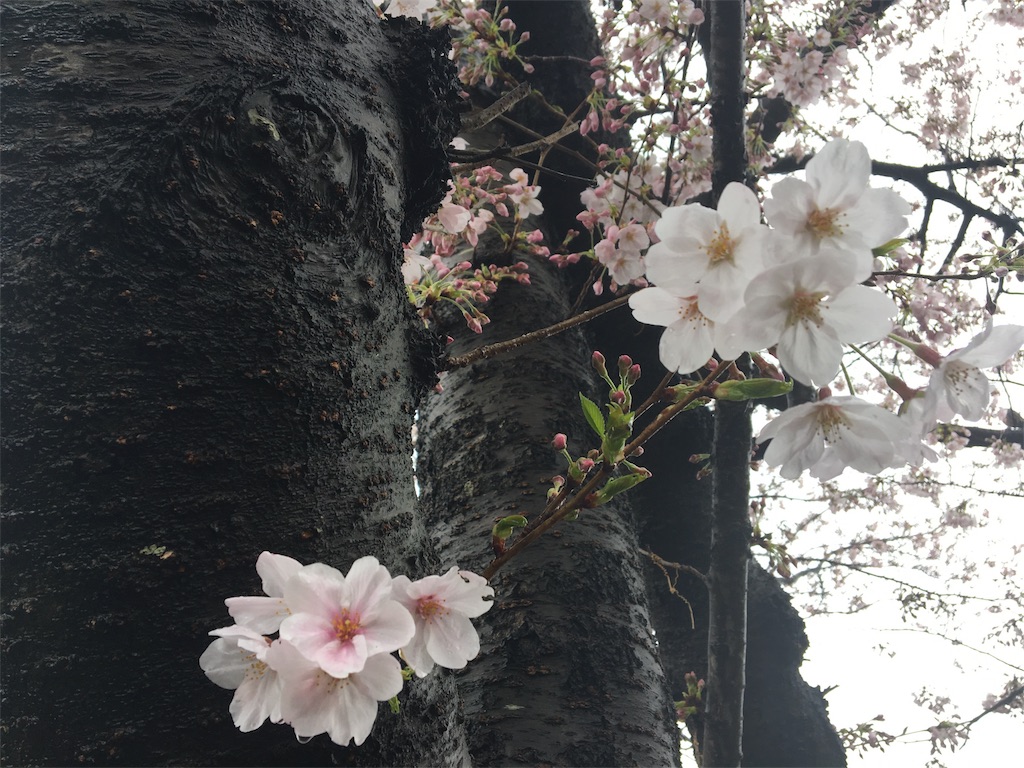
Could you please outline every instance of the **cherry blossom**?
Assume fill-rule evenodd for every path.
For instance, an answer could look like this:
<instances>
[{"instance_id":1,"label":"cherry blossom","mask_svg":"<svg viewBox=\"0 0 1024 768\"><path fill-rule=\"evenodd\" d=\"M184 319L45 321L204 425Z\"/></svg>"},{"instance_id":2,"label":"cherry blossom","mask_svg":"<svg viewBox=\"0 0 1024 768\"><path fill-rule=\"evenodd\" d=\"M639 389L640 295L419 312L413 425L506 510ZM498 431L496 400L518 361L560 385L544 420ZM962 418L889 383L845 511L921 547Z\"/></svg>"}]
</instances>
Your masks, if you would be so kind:
<instances>
[{"instance_id":1,"label":"cherry blossom","mask_svg":"<svg viewBox=\"0 0 1024 768\"><path fill-rule=\"evenodd\" d=\"M236 690L229 708L234 724L243 732L255 730L268 719L274 722L281 722L281 687L276 672L268 666L267 659L270 640L252 629L238 625L210 631L211 635L218 637L200 657L200 666L212 682L223 688Z\"/></svg>"},{"instance_id":2,"label":"cherry blossom","mask_svg":"<svg viewBox=\"0 0 1024 768\"><path fill-rule=\"evenodd\" d=\"M715 349L714 323L699 310L695 284L673 283L673 290L657 287L646 288L630 296L629 303L635 319L642 323L667 327L659 342L659 356L662 363L667 369L681 373L689 373L703 367L711 357Z\"/></svg>"},{"instance_id":3,"label":"cherry blossom","mask_svg":"<svg viewBox=\"0 0 1024 768\"><path fill-rule=\"evenodd\" d=\"M941 360L931 375L925 397L925 412L932 417L944 420L955 414L959 414L972 421L981 420L991 395L991 384L981 369L997 367L1008 361L1024 344L1024 326L1016 325L994 326L990 320L985 329L976 336L964 347L954 351Z\"/></svg>"},{"instance_id":4,"label":"cherry blossom","mask_svg":"<svg viewBox=\"0 0 1024 768\"><path fill-rule=\"evenodd\" d=\"M782 180L772 188L772 197L764 201L765 212L772 227L791 238L795 247L787 251L780 248L779 255L785 259L817 254L822 247L830 247L839 254L836 262L851 270L851 281L860 282L870 277L873 261L872 250L901 234L907 227L906 216L910 210L909 205L893 190L868 188L872 163L865 146L859 142L832 140L807 163L806 181L790 178Z\"/></svg>"},{"instance_id":5,"label":"cherry blossom","mask_svg":"<svg viewBox=\"0 0 1024 768\"><path fill-rule=\"evenodd\" d=\"M280 628L281 637L331 676L339 678L362 670L368 659L376 654L393 652L408 643L415 631L413 618L403 606L392 598L391 575L375 558L368 556L356 560L346 576L330 566L318 563L307 566L290 578L284 588L284 598L292 614L283 621Z\"/></svg>"},{"instance_id":6,"label":"cherry blossom","mask_svg":"<svg viewBox=\"0 0 1024 768\"><path fill-rule=\"evenodd\" d=\"M842 343L864 343L878 340L890 331L897 308L891 299L877 289L848 284L848 275L834 268L834 259L813 257L784 264L764 272L746 290L744 311L728 321L717 335L717 349L724 358L735 358L745 351L756 351L777 344L777 356L788 372L796 379L807 384L828 384L838 372L842 355Z\"/></svg>"},{"instance_id":7,"label":"cherry blossom","mask_svg":"<svg viewBox=\"0 0 1024 768\"><path fill-rule=\"evenodd\" d=\"M391 0L383 12L389 16L394 17L403 16L418 19L436 4L436 0ZM384 0L373 0L378 7L383 4Z\"/></svg>"},{"instance_id":8,"label":"cherry blossom","mask_svg":"<svg viewBox=\"0 0 1024 768\"><path fill-rule=\"evenodd\" d=\"M696 293L701 313L715 321L725 321L742 307L744 290L751 280L763 267L762 253L768 229L760 224L760 208L755 194L742 184L730 183L722 193L717 211L698 205L684 205L667 209L654 227L660 241L648 250L646 257L648 280L667 290L680 283L698 282Z\"/></svg>"},{"instance_id":9,"label":"cherry blossom","mask_svg":"<svg viewBox=\"0 0 1024 768\"><path fill-rule=\"evenodd\" d=\"M403 575L395 577L393 587L395 596L412 614L416 627L416 633L411 641L401 649L402 656L420 677L426 676L435 664L452 669L461 669L479 653L480 646L478 634L469 619L478 617L490 609L494 592L482 576L453 567L442 576L431 575L413 582Z\"/></svg>"},{"instance_id":10,"label":"cherry blossom","mask_svg":"<svg viewBox=\"0 0 1024 768\"><path fill-rule=\"evenodd\" d=\"M225 600L230 615L239 624L261 634L270 634L278 631L284 618L290 614L283 598L285 582L304 567L299 562L289 557L268 552L264 552L257 558L256 569L262 580L263 590L267 597L255 596L232 597Z\"/></svg>"},{"instance_id":11,"label":"cherry blossom","mask_svg":"<svg viewBox=\"0 0 1024 768\"><path fill-rule=\"evenodd\" d=\"M401 691L403 684L400 662L388 653L368 657L361 670L341 677L334 677L287 642L278 641L267 651L267 661L277 672L282 681L279 710L280 718L294 728L297 737L304 740L326 732L334 743L345 746L354 741L357 746L363 743L369 734L375 721L379 702L389 700Z\"/></svg>"},{"instance_id":12,"label":"cherry blossom","mask_svg":"<svg viewBox=\"0 0 1024 768\"><path fill-rule=\"evenodd\" d=\"M788 409L763 428L757 438L758 443L772 440L763 457L772 466L781 465L779 472L784 479L795 479L808 469L813 477L823 480L833 479L849 467L871 474L905 463L900 450L904 442L906 425L893 413L855 397L845 396L828 397L813 403L807 403Z\"/></svg>"}]
</instances>

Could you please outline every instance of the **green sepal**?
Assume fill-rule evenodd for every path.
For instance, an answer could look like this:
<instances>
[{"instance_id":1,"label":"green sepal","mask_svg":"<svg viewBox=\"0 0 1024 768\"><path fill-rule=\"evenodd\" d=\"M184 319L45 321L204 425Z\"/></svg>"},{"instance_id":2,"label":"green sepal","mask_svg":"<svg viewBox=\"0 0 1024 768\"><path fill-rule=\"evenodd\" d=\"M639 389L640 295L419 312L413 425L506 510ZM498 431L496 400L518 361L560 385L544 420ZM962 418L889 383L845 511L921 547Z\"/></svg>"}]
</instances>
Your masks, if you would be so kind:
<instances>
[{"instance_id":1,"label":"green sepal","mask_svg":"<svg viewBox=\"0 0 1024 768\"><path fill-rule=\"evenodd\" d=\"M599 506L605 504L613 497L634 487L650 477L650 473L645 474L639 473L634 473L610 479L595 495L595 506Z\"/></svg>"},{"instance_id":2,"label":"green sepal","mask_svg":"<svg viewBox=\"0 0 1024 768\"><path fill-rule=\"evenodd\" d=\"M780 381L769 378L754 378L742 380L728 380L720 383L714 391L712 396L717 400L732 401L743 401L753 399L771 398L787 394L793 390L793 383L789 381Z\"/></svg>"},{"instance_id":3,"label":"green sepal","mask_svg":"<svg viewBox=\"0 0 1024 768\"><path fill-rule=\"evenodd\" d=\"M598 436L603 438L605 433L605 421L599 407L591 400L581 393L578 394L584 415L588 423Z\"/></svg>"},{"instance_id":4,"label":"green sepal","mask_svg":"<svg viewBox=\"0 0 1024 768\"><path fill-rule=\"evenodd\" d=\"M606 464L614 465L623 459L623 451L626 442L632 433L632 426L634 415L633 411L623 412L620 406L612 403L609 407L609 415L601 448L602 456Z\"/></svg>"},{"instance_id":5,"label":"green sepal","mask_svg":"<svg viewBox=\"0 0 1024 768\"><path fill-rule=\"evenodd\" d=\"M885 257L895 250L909 242L909 240L905 238L895 238L879 246L872 249L872 254L876 257Z\"/></svg>"},{"instance_id":6,"label":"green sepal","mask_svg":"<svg viewBox=\"0 0 1024 768\"><path fill-rule=\"evenodd\" d=\"M492 538L504 541L511 535L514 529L527 527L528 521L526 517L521 515L512 515L504 518L497 522L492 529Z\"/></svg>"}]
</instances>

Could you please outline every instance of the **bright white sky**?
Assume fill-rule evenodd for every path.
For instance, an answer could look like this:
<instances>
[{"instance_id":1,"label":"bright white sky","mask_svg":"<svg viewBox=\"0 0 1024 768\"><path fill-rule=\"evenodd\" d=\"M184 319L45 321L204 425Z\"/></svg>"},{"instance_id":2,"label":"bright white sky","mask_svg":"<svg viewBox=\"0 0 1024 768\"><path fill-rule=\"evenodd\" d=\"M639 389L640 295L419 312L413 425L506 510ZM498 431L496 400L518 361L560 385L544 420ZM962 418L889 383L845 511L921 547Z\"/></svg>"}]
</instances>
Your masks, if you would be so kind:
<instances>
[{"instance_id":1,"label":"bright white sky","mask_svg":"<svg viewBox=\"0 0 1024 768\"><path fill-rule=\"evenodd\" d=\"M984 654L953 645L947 640L908 630L890 588L863 577L850 581L866 591L867 602L880 601L856 615L820 615L806 619L810 645L803 671L808 682L822 687L839 686L828 694L831 718L836 727L849 727L884 713L886 718L877 728L890 733L920 730L935 724L940 717L914 704L912 696L924 686L953 700L945 717L968 720L981 712L985 696L999 692L1010 676L1024 677L1024 649L1002 648L983 636L996 621L990 616L952 628L934 628L1008 662L1001 663ZM994 713L978 721L963 748L932 755L927 732L886 748L848 755L851 767L894 768L929 765L933 757L950 768L1020 765L1021 719ZM983 70L999 74L1024 68L1020 30L995 26L973 27L969 20L989 6L980 0L950 3L947 18L916 39L912 54L925 55L932 45L951 51L963 50L980 57ZM976 515L987 508L991 517L987 528L972 530L963 543L981 562L987 558L1013 565L1012 544L1024 543L1024 521L1020 499L974 497L971 509ZM875 159L907 164L932 162L915 139L887 129L881 120L869 116L845 135L865 142ZM1024 94L1019 87L1011 93L1004 87L974 93L978 131L988 124L1016 124L1024 113ZM904 88L896 56L861 69L866 78L860 88L877 106ZM955 572L941 580L930 579L910 563L903 573L886 572L941 591L971 591L975 585L962 583ZM986 478L988 487L1021 487L1020 470L999 477L990 463ZM1004 314L1000 322L1024 323L1021 298L999 301ZM907 512L929 522L936 510L928 502L907 506ZM999 595L999 580L990 580L976 589ZM1020 411L1024 397L1019 390L1012 405ZM1016 566L1024 568L1018 556Z\"/></svg>"}]
</instances>

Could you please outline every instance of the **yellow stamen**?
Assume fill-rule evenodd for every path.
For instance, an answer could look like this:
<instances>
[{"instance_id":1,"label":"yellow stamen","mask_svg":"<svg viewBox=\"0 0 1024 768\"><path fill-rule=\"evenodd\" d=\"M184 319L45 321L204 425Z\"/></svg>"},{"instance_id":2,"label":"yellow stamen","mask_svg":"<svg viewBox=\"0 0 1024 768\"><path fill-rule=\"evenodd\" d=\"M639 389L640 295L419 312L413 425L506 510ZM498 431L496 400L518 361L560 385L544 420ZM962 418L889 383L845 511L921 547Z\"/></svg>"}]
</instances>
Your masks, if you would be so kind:
<instances>
[{"instance_id":1,"label":"yellow stamen","mask_svg":"<svg viewBox=\"0 0 1024 768\"><path fill-rule=\"evenodd\" d=\"M727 224L723 222L720 228L716 232L714 237L705 249L708 255L710 263L713 266L725 261L730 263L734 263L734 257L735 241L731 238Z\"/></svg>"},{"instance_id":2,"label":"yellow stamen","mask_svg":"<svg viewBox=\"0 0 1024 768\"><path fill-rule=\"evenodd\" d=\"M840 212L836 209L832 208L827 208L823 210L815 208L808 217L807 222L807 229L819 239L841 235L841 228L836 222Z\"/></svg>"}]
</instances>

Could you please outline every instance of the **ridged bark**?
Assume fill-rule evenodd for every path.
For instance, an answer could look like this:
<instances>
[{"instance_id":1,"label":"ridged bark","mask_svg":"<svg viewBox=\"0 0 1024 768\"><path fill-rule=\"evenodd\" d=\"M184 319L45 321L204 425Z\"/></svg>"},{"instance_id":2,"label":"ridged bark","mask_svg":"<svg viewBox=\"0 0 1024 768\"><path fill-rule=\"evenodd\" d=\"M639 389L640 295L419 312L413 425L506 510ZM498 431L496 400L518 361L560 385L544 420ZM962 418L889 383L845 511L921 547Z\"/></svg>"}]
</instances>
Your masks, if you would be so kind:
<instances>
[{"instance_id":1,"label":"ridged bark","mask_svg":"<svg viewBox=\"0 0 1024 768\"><path fill-rule=\"evenodd\" d=\"M455 128L443 41L401 23L387 36L367 3L334 1L254 2L109 2L3 4L4 277L3 761L10 764L286 764L439 762L460 752L462 739L451 687L442 679L417 689L401 721L382 713L377 739L359 750L334 749L324 736L303 747L283 725L239 735L227 714L231 694L208 682L196 663L213 628L230 624L222 599L260 591L254 561L262 549L346 568L359 555L374 554L396 572L432 570L410 478L409 433L417 397L430 382L431 348L406 302L399 273L401 238L438 199L446 170L443 148ZM399 71L399 50L416 62L416 70Z\"/></svg>"}]
</instances>

